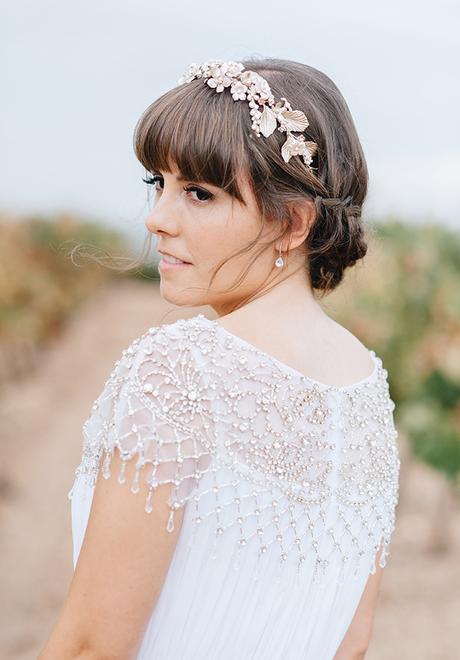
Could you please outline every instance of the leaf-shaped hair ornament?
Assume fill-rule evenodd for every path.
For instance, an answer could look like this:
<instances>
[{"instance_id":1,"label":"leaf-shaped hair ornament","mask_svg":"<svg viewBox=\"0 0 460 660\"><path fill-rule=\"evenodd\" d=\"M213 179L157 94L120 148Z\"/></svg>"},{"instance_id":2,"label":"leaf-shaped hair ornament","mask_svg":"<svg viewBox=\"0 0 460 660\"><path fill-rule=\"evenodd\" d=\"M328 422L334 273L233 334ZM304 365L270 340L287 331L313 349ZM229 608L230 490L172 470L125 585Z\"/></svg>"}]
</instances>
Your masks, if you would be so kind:
<instances>
[{"instance_id":1,"label":"leaf-shaped hair ornament","mask_svg":"<svg viewBox=\"0 0 460 660\"><path fill-rule=\"evenodd\" d=\"M221 93L228 86L234 100L245 100L249 103L252 122L252 128L258 136L269 137L276 129L287 134L287 138L281 149L281 154L285 162L289 162L292 156L301 155L305 164L310 170L313 156L317 151L317 143L310 141L306 141L304 135L294 136L293 132L303 132L309 125L309 121L303 112L299 110L294 110L284 96L276 104L268 82L261 75L253 71L246 70L241 62L218 60L209 60L201 65L193 63L189 65L179 80L179 84L191 82L194 78L203 78L210 87Z\"/></svg>"},{"instance_id":2,"label":"leaf-shaped hair ornament","mask_svg":"<svg viewBox=\"0 0 460 660\"><path fill-rule=\"evenodd\" d=\"M265 137L269 137L273 133L277 127L277 115L271 110L269 106L265 105L264 109L261 116L259 123L259 127L260 131Z\"/></svg>"},{"instance_id":3,"label":"leaf-shaped hair ornament","mask_svg":"<svg viewBox=\"0 0 460 660\"><path fill-rule=\"evenodd\" d=\"M278 117L283 123L282 125L290 132L300 132L304 130L308 127L309 123L304 113L298 110L296 111L286 111L279 114Z\"/></svg>"},{"instance_id":4,"label":"leaf-shaped hair ornament","mask_svg":"<svg viewBox=\"0 0 460 660\"><path fill-rule=\"evenodd\" d=\"M288 132L287 138L281 149L281 153L284 160L288 162L292 156L301 155L308 168L310 166L313 157L317 150L317 146L316 142L306 141L303 135L296 137L289 133Z\"/></svg>"}]
</instances>

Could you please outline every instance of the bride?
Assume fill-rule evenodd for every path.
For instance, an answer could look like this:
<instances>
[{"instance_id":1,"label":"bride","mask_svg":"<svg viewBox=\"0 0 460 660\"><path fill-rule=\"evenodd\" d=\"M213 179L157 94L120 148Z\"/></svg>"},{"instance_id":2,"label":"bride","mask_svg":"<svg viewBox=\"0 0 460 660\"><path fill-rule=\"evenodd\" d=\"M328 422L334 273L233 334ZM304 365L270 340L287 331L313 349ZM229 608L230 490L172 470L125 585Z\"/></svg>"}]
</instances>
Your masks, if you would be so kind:
<instances>
[{"instance_id":1,"label":"bride","mask_svg":"<svg viewBox=\"0 0 460 660\"><path fill-rule=\"evenodd\" d=\"M136 126L135 149L155 198L145 224L162 257L159 266L161 296L175 305L192 308L209 304L216 316L211 319L202 314L146 329L119 357L83 427L83 452L70 493L75 572L61 614L38 660L97 659L216 660L358 660L369 645L379 589L394 527L400 464L386 369L377 354L324 312L320 299L341 284L345 271L366 256L367 247L362 212L369 181L365 158L347 103L329 76L306 64L282 59L252 59L241 62L214 60L189 66L178 84L148 106Z\"/></svg>"}]
</instances>

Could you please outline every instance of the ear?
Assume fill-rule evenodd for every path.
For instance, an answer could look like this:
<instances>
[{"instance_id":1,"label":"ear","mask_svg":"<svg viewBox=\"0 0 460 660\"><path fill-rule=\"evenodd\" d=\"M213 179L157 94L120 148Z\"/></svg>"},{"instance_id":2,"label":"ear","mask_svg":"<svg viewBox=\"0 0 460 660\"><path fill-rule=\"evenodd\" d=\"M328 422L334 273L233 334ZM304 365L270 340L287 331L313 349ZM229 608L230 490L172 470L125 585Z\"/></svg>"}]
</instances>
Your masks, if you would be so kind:
<instances>
[{"instance_id":1,"label":"ear","mask_svg":"<svg viewBox=\"0 0 460 660\"><path fill-rule=\"evenodd\" d=\"M304 242L315 220L316 214L316 209L313 201L305 199L306 200L296 201L289 205L292 221L292 225L289 242L289 249L293 249Z\"/></svg>"}]
</instances>

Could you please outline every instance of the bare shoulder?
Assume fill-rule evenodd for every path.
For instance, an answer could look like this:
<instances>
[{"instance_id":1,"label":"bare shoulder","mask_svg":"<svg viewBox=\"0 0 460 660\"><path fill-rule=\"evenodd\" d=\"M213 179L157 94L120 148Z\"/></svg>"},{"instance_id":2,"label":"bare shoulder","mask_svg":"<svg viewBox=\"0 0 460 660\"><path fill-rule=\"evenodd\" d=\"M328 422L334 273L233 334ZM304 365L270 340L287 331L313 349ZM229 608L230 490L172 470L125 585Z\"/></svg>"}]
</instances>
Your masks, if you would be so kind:
<instances>
[{"instance_id":1,"label":"bare shoulder","mask_svg":"<svg viewBox=\"0 0 460 660\"><path fill-rule=\"evenodd\" d=\"M350 376L356 380L363 379L371 374L375 365L370 353L370 349L348 329L334 320L329 318L330 324L330 333L326 335L327 340L330 344L330 355L335 357L337 367L343 370L344 377Z\"/></svg>"}]
</instances>

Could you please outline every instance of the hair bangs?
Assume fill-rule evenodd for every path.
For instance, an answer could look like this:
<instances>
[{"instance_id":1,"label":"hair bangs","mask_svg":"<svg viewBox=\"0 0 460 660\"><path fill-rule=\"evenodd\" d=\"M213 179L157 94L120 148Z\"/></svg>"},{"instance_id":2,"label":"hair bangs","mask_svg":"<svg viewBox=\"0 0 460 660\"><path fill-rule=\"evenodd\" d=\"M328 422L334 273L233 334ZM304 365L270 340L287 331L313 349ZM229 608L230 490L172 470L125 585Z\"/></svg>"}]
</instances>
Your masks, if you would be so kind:
<instances>
[{"instance_id":1,"label":"hair bangs","mask_svg":"<svg viewBox=\"0 0 460 660\"><path fill-rule=\"evenodd\" d=\"M227 90L218 94L200 79L179 86L165 93L150 105L138 121L134 134L134 147L137 158L146 169L152 173L165 172L171 173L175 167L186 180L211 184L224 190L241 202L245 203L238 181L238 176L248 170L247 147L247 133L251 128L247 104L236 103Z\"/></svg>"}]
</instances>

